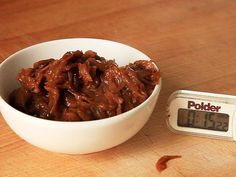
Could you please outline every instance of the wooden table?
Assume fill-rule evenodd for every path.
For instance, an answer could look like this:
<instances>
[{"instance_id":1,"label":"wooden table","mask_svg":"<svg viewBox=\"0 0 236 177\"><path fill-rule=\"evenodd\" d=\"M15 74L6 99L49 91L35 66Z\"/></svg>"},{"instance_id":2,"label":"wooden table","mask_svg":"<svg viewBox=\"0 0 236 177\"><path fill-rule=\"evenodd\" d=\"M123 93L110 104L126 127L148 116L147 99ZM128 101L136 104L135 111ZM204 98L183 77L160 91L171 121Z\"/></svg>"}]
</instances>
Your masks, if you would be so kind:
<instances>
[{"instance_id":1,"label":"wooden table","mask_svg":"<svg viewBox=\"0 0 236 177\"><path fill-rule=\"evenodd\" d=\"M186 89L231 94L236 94L236 0L196 0L192 1L184 0L129 0L125 1L117 0L112 1L104 0L97 1L73 0L64 1L60 0L43 1L14 0L10 1L0 0L0 58L1 62L11 54L25 47L45 41L63 38L80 37L87 37L108 39L128 44L139 49L157 61L158 65L162 72L163 85L157 105L149 121L139 133L123 144L111 149L102 152L86 155L67 155L48 152L35 147L21 140L9 127L0 115L0 177L7 177L110 177L146 177L159 176L180 177L225 176L230 177L236 175L236 143L234 142L173 134L168 129L165 122L165 109L168 96L177 89ZM159 174L155 168L155 163L162 155L182 155L182 158L170 161L166 170Z\"/></svg>"}]
</instances>

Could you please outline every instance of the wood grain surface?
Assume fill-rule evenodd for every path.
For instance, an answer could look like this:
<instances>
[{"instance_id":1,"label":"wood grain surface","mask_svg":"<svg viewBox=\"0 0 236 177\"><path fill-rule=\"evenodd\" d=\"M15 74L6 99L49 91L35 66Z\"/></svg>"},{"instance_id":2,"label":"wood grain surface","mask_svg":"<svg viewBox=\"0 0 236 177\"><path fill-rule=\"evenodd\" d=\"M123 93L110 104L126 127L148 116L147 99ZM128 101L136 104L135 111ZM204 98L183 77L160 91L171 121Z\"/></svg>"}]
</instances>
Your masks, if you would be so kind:
<instances>
[{"instance_id":1,"label":"wood grain surface","mask_svg":"<svg viewBox=\"0 0 236 177\"><path fill-rule=\"evenodd\" d=\"M236 143L234 142L173 134L167 129L165 121L165 111L167 99L172 92L178 89L186 89L231 94L236 94L236 0L230 0L146 0L102 0L96 1L78 0L43 0L39 1L35 0L0 0L0 58L1 62L10 55L21 49L34 44L50 40L75 37L87 37L113 40L127 44L139 49L156 61L162 73L163 85L159 99L154 111L148 122L140 132L128 141L116 147L102 152L85 155L69 155L54 153L42 150L27 143L16 135L8 126L0 114L0 177L141 177L153 177L157 176L168 177L236 177ZM155 162L163 155L181 155L181 158L170 161L166 170L160 173L155 169Z\"/></svg>"}]
</instances>

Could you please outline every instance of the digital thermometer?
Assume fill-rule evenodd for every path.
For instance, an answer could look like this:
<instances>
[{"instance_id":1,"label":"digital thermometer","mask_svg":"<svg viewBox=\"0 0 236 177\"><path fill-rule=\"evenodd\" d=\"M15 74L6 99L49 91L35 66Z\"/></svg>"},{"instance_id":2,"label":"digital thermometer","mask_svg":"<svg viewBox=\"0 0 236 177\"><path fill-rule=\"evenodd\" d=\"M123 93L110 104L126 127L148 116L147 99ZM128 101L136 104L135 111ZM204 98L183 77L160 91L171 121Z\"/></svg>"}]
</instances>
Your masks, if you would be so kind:
<instances>
[{"instance_id":1,"label":"digital thermometer","mask_svg":"<svg viewBox=\"0 0 236 177\"><path fill-rule=\"evenodd\" d=\"M175 92L169 97L167 111L167 124L171 131L178 133L187 134L197 135L230 140L236 140L236 96L203 92L190 91L184 90L180 90Z\"/></svg>"}]
</instances>

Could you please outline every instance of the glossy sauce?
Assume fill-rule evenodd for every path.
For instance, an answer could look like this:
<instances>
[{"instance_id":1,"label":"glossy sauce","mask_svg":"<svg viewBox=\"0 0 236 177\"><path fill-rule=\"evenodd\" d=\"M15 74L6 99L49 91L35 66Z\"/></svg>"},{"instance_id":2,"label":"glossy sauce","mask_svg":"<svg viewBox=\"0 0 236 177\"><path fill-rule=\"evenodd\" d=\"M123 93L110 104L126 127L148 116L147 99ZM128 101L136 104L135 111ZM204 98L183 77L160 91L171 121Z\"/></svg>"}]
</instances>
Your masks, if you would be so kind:
<instances>
[{"instance_id":1,"label":"glossy sauce","mask_svg":"<svg viewBox=\"0 0 236 177\"><path fill-rule=\"evenodd\" d=\"M99 56L94 51L88 51L83 54L80 50L72 52L67 52L60 60L53 59L41 60L35 63L32 68L24 68L18 73L17 78L21 85L21 87L13 91L10 95L10 104L21 111L40 118L61 121L84 121L102 119L117 115L127 111L137 106L147 99L152 92L160 77L159 72L155 67L151 61L143 60L139 60L133 63L123 67L118 67L114 60L107 60Z\"/></svg>"}]
</instances>

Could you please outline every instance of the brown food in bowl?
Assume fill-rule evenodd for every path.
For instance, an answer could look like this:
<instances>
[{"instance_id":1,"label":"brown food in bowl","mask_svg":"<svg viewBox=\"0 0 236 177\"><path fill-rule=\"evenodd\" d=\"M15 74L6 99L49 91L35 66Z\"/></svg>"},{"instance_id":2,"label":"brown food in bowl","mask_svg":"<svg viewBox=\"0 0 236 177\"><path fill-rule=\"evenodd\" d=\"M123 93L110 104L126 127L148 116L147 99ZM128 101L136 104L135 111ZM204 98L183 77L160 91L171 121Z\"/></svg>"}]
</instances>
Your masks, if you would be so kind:
<instances>
[{"instance_id":1,"label":"brown food in bowl","mask_svg":"<svg viewBox=\"0 0 236 177\"><path fill-rule=\"evenodd\" d=\"M40 118L61 121L84 121L102 119L117 115L132 109L145 101L152 92L159 79L159 72L151 61L143 60L139 60L122 67L118 67L114 60L108 60L99 56L94 51L88 51L84 53L78 50L73 52L67 52L60 60L53 59L41 60L35 63L32 68L27 68L23 69L18 73L17 78L21 85L21 87L13 91L10 95L10 104L17 109L23 112Z\"/></svg>"}]
</instances>

